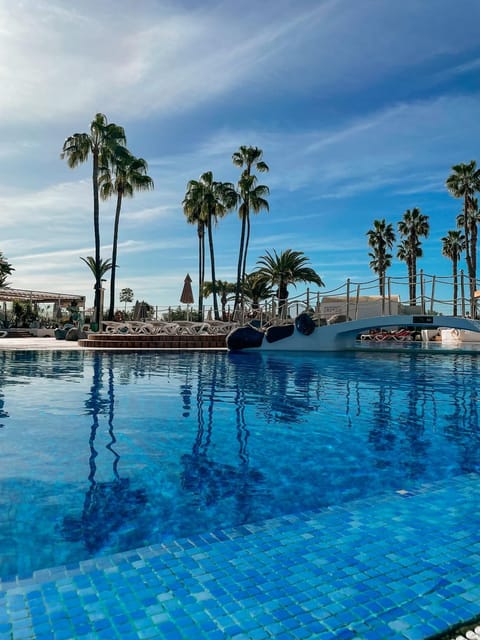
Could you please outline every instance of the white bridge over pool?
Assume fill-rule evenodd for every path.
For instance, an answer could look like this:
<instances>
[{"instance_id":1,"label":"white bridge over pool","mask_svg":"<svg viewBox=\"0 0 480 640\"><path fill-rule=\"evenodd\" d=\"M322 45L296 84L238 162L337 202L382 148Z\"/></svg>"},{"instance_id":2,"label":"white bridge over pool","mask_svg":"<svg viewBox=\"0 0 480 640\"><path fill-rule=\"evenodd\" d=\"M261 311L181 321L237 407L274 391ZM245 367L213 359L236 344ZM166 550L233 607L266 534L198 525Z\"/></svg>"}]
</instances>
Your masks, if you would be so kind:
<instances>
[{"instance_id":1,"label":"white bridge over pool","mask_svg":"<svg viewBox=\"0 0 480 640\"><path fill-rule=\"evenodd\" d=\"M233 331L227 339L228 348L234 351L333 351L350 350L356 348L359 338L370 335L369 332L386 329L407 329L412 332L428 329L436 329L445 328L472 331L480 334L480 321L460 317L432 315L401 315L381 316L318 326L308 325L313 321L305 318L306 314L303 314L296 319L294 324L281 327L272 327L263 332L250 327L242 327Z\"/></svg>"}]
</instances>

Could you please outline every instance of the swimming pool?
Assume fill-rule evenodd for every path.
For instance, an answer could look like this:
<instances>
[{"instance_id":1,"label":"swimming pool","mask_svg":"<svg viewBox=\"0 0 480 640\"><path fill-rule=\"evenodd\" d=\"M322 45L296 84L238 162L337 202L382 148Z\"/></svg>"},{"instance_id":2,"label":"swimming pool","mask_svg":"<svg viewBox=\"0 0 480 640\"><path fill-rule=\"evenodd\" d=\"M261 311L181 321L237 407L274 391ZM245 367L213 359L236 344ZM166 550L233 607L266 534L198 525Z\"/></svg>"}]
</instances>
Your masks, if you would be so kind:
<instances>
[{"instance_id":1,"label":"swimming pool","mask_svg":"<svg viewBox=\"0 0 480 640\"><path fill-rule=\"evenodd\" d=\"M303 355L286 354L164 353L2 352L0 372L0 577L31 574L34 570L210 531L392 492L414 492L420 485L480 471L477 377L480 365L476 354L350 353Z\"/></svg>"}]
</instances>

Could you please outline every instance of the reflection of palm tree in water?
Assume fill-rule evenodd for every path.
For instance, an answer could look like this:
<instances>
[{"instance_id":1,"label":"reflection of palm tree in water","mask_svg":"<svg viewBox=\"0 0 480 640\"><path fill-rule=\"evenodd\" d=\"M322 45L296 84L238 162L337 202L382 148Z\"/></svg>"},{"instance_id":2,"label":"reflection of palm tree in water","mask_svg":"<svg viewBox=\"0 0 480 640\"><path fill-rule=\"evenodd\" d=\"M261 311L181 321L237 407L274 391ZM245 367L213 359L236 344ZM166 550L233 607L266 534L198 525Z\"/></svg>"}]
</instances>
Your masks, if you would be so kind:
<instances>
[{"instance_id":1,"label":"reflection of palm tree in water","mask_svg":"<svg viewBox=\"0 0 480 640\"><path fill-rule=\"evenodd\" d=\"M85 403L87 414L92 416L89 444L90 449L89 466L90 470L88 478L90 486L85 496L84 505L81 517L69 516L64 517L63 531L66 538L73 541L84 540L86 548L91 554L99 551L108 541L111 534L118 529L128 520L136 517L144 507L147 499L144 489L130 490L130 479L119 477L118 468L120 457L114 448L116 441L114 434L114 377L111 355L108 370L108 399L101 398L103 355L97 354L93 361L93 380L90 393ZM108 412L108 432L110 439L106 446L113 456L112 464L114 479L109 482L97 482L95 478L97 470L95 440L99 426L99 416Z\"/></svg>"},{"instance_id":2,"label":"reflection of palm tree in water","mask_svg":"<svg viewBox=\"0 0 480 640\"><path fill-rule=\"evenodd\" d=\"M236 466L213 461L207 454L212 439L215 399L218 378L223 379L225 371L219 376L218 370L219 360L217 356L213 360L206 410L207 420L205 424L205 397L204 393L205 375L202 371L203 357L199 353L197 378L198 382L196 401L198 426L196 438L191 454L184 454L181 459L183 464L182 483L183 488L195 494L203 506L210 506L225 498L236 497L238 522L248 521L253 495L258 492L258 484L263 481L263 475L257 470L250 468L247 447L249 434L245 420L245 401L244 392L237 385L235 400L235 405L240 464Z\"/></svg>"},{"instance_id":3,"label":"reflection of palm tree in water","mask_svg":"<svg viewBox=\"0 0 480 640\"><path fill-rule=\"evenodd\" d=\"M478 417L478 404L480 400L480 392L477 387L478 373L478 363L476 355L468 357L462 354L455 357L452 381L450 387L452 389L454 410L452 414L446 416L446 425L445 429L446 437L455 447L458 452L459 458L458 462L461 472L465 473L480 472L480 431Z\"/></svg>"}]
</instances>

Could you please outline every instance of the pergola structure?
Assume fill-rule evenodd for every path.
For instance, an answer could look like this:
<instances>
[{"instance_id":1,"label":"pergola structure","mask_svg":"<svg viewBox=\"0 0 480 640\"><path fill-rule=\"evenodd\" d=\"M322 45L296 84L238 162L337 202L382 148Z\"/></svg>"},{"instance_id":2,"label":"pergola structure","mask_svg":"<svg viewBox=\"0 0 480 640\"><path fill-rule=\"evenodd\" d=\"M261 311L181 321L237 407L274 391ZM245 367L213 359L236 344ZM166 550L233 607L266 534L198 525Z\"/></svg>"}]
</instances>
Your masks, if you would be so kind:
<instances>
[{"instance_id":1,"label":"pergola structure","mask_svg":"<svg viewBox=\"0 0 480 640\"><path fill-rule=\"evenodd\" d=\"M85 308L85 296L73 294L57 293L50 292L15 289L8 287L0 288L0 302L11 302L15 301L37 303L55 303L60 307L67 307L75 303L79 307Z\"/></svg>"}]
</instances>

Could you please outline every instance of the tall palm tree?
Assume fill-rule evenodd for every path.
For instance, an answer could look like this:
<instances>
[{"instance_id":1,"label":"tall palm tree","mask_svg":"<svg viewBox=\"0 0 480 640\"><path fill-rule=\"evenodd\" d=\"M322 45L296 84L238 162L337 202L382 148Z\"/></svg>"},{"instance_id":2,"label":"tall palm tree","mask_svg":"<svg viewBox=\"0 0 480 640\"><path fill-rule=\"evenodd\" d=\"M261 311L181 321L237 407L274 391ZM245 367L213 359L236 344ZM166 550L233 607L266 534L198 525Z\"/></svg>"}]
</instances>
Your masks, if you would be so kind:
<instances>
[{"instance_id":1,"label":"tall palm tree","mask_svg":"<svg viewBox=\"0 0 480 640\"><path fill-rule=\"evenodd\" d=\"M61 158L66 159L69 167L74 168L92 156L93 213L95 253L94 259L96 264L95 273L95 288L94 321L98 323L100 301L101 279L98 275L100 271L100 242L99 219L99 168L108 166L109 162L118 152L120 147L126 146L126 137L123 127L108 122L107 117L103 114L97 113L90 126L90 133L76 133L68 137L63 144Z\"/></svg>"},{"instance_id":2,"label":"tall palm tree","mask_svg":"<svg viewBox=\"0 0 480 640\"><path fill-rule=\"evenodd\" d=\"M429 227L428 216L421 213L420 209L415 207L411 210L407 209L403 215L402 219L398 224L398 230L404 241L400 246L398 256L401 260L400 254L405 254L409 277L409 288L410 306L416 306L416 294L417 258L423 255L420 238L429 236Z\"/></svg>"},{"instance_id":3,"label":"tall palm tree","mask_svg":"<svg viewBox=\"0 0 480 640\"><path fill-rule=\"evenodd\" d=\"M250 209L257 213L264 209L268 211L268 203L264 197L270 194L267 186L256 184L256 177L252 181L252 167L260 172L269 172L269 167L263 160L263 151L257 147L247 146L241 146L232 156L233 164L243 169L238 185L238 191L242 202L238 212L242 222L239 255L237 269L237 275L235 307L239 304L241 285L246 273L246 264L250 235Z\"/></svg>"},{"instance_id":4,"label":"tall palm tree","mask_svg":"<svg viewBox=\"0 0 480 640\"><path fill-rule=\"evenodd\" d=\"M471 311L473 318L475 307L475 296L477 273L476 275L477 233L477 215L475 211L474 199L475 193L480 191L480 169L477 168L476 161L473 160L468 163L460 163L452 167L453 173L446 179L446 186L451 195L464 200L463 209L463 217L457 219L457 223L462 224L465 238L465 256L469 278Z\"/></svg>"},{"instance_id":5,"label":"tall palm tree","mask_svg":"<svg viewBox=\"0 0 480 640\"><path fill-rule=\"evenodd\" d=\"M386 223L385 219L376 219L373 223L373 228L367 231L368 245L373 250L368 254L372 259L369 264L370 268L379 276L379 290L380 296L385 297L385 290L386 270L391 266L392 260L392 255L386 251L392 248L395 241L395 234L391 223Z\"/></svg>"},{"instance_id":6,"label":"tall palm tree","mask_svg":"<svg viewBox=\"0 0 480 640\"><path fill-rule=\"evenodd\" d=\"M277 297L279 301L279 311L281 316L285 312L288 302L288 285L296 286L297 282L313 283L319 286L324 286L322 279L311 267L306 266L310 259L301 252L288 249L278 254L274 249L273 254L267 251L265 256L261 256L257 262L259 268L256 272L264 282L273 286L277 286Z\"/></svg>"},{"instance_id":7,"label":"tall palm tree","mask_svg":"<svg viewBox=\"0 0 480 640\"><path fill-rule=\"evenodd\" d=\"M241 203L239 207L239 216L242 222L242 228L239 255L239 262L237 266L237 276L235 302L235 308L243 297L241 293L242 286L245 279L246 271L246 264L250 233L250 211L256 214L263 210L269 211L269 204L265 197L269 195L269 188L264 185L258 185L256 176L252 175L243 174L238 182L237 188Z\"/></svg>"},{"instance_id":8,"label":"tall palm tree","mask_svg":"<svg viewBox=\"0 0 480 640\"><path fill-rule=\"evenodd\" d=\"M480 215L478 207L478 198L471 198L468 211L467 213L464 206L462 212L458 214L456 220L458 228L463 230L467 229L468 239L468 246L466 240L466 248L469 247L468 255L467 268L469 279L470 302L472 318L476 316L476 303L475 292L477 288L477 250L478 224L480 220Z\"/></svg>"},{"instance_id":9,"label":"tall palm tree","mask_svg":"<svg viewBox=\"0 0 480 640\"><path fill-rule=\"evenodd\" d=\"M457 230L449 230L446 236L442 237L442 255L452 260L453 290L453 315L457 317L458 282L458 277L457 273L458 269L458 263L462 252L465 248L465 237L461 231Z\"/></svg>"},{"instance_id":10,"label":"tall palm tree","mask_svg":"<svg viewBox=\"0 0 480 640\"><path fill-rule=\"evenodd\" d=\"M136 158L125 148L121 148L116 155L110 162L108 166L103 169L99 179L100 197L105 200L114 194L117 196L112 249L112 261L110 287L110 297L108 319L113 321L115 304L115 281L117 264L118 232L123 197L133 197L135 191L147 191L154 188L154 183L151 177L147 175L148 163L142 158Z\"/></svg>"},{"instance_id":11,"label":"tall palm tree","mask_svg":"<svg viewBox=\"0 0 480 640\"><path fill-rule=\"evenodd\" d=\"M218 219L237 206L238 197L233 184L214 181L212 172L208 171L201 175L198 181L194 180L189 181L183 203L184 211L187 217L196 216L203 220L207 229L210 257L213 303L215 320L219 318L215 271L215 262L213 238L213 226Z\"/></svg>"},{"instance_id":12,"label":"tall palm tree","mask_svg":"<svg viewBox=\"0 0 480 640\"><path fill-rule=\"evenodd\" d=\"M201 212L201 207L197 202L196 206L187 199L188 190L183 203L184 214L189 224L195 224L197 228L198 244L198 287L199 291L198 298L198 319L200 322L203 318L203 289L205 274L205 222L202 217Z\"/></svg>"}]
</instances>

